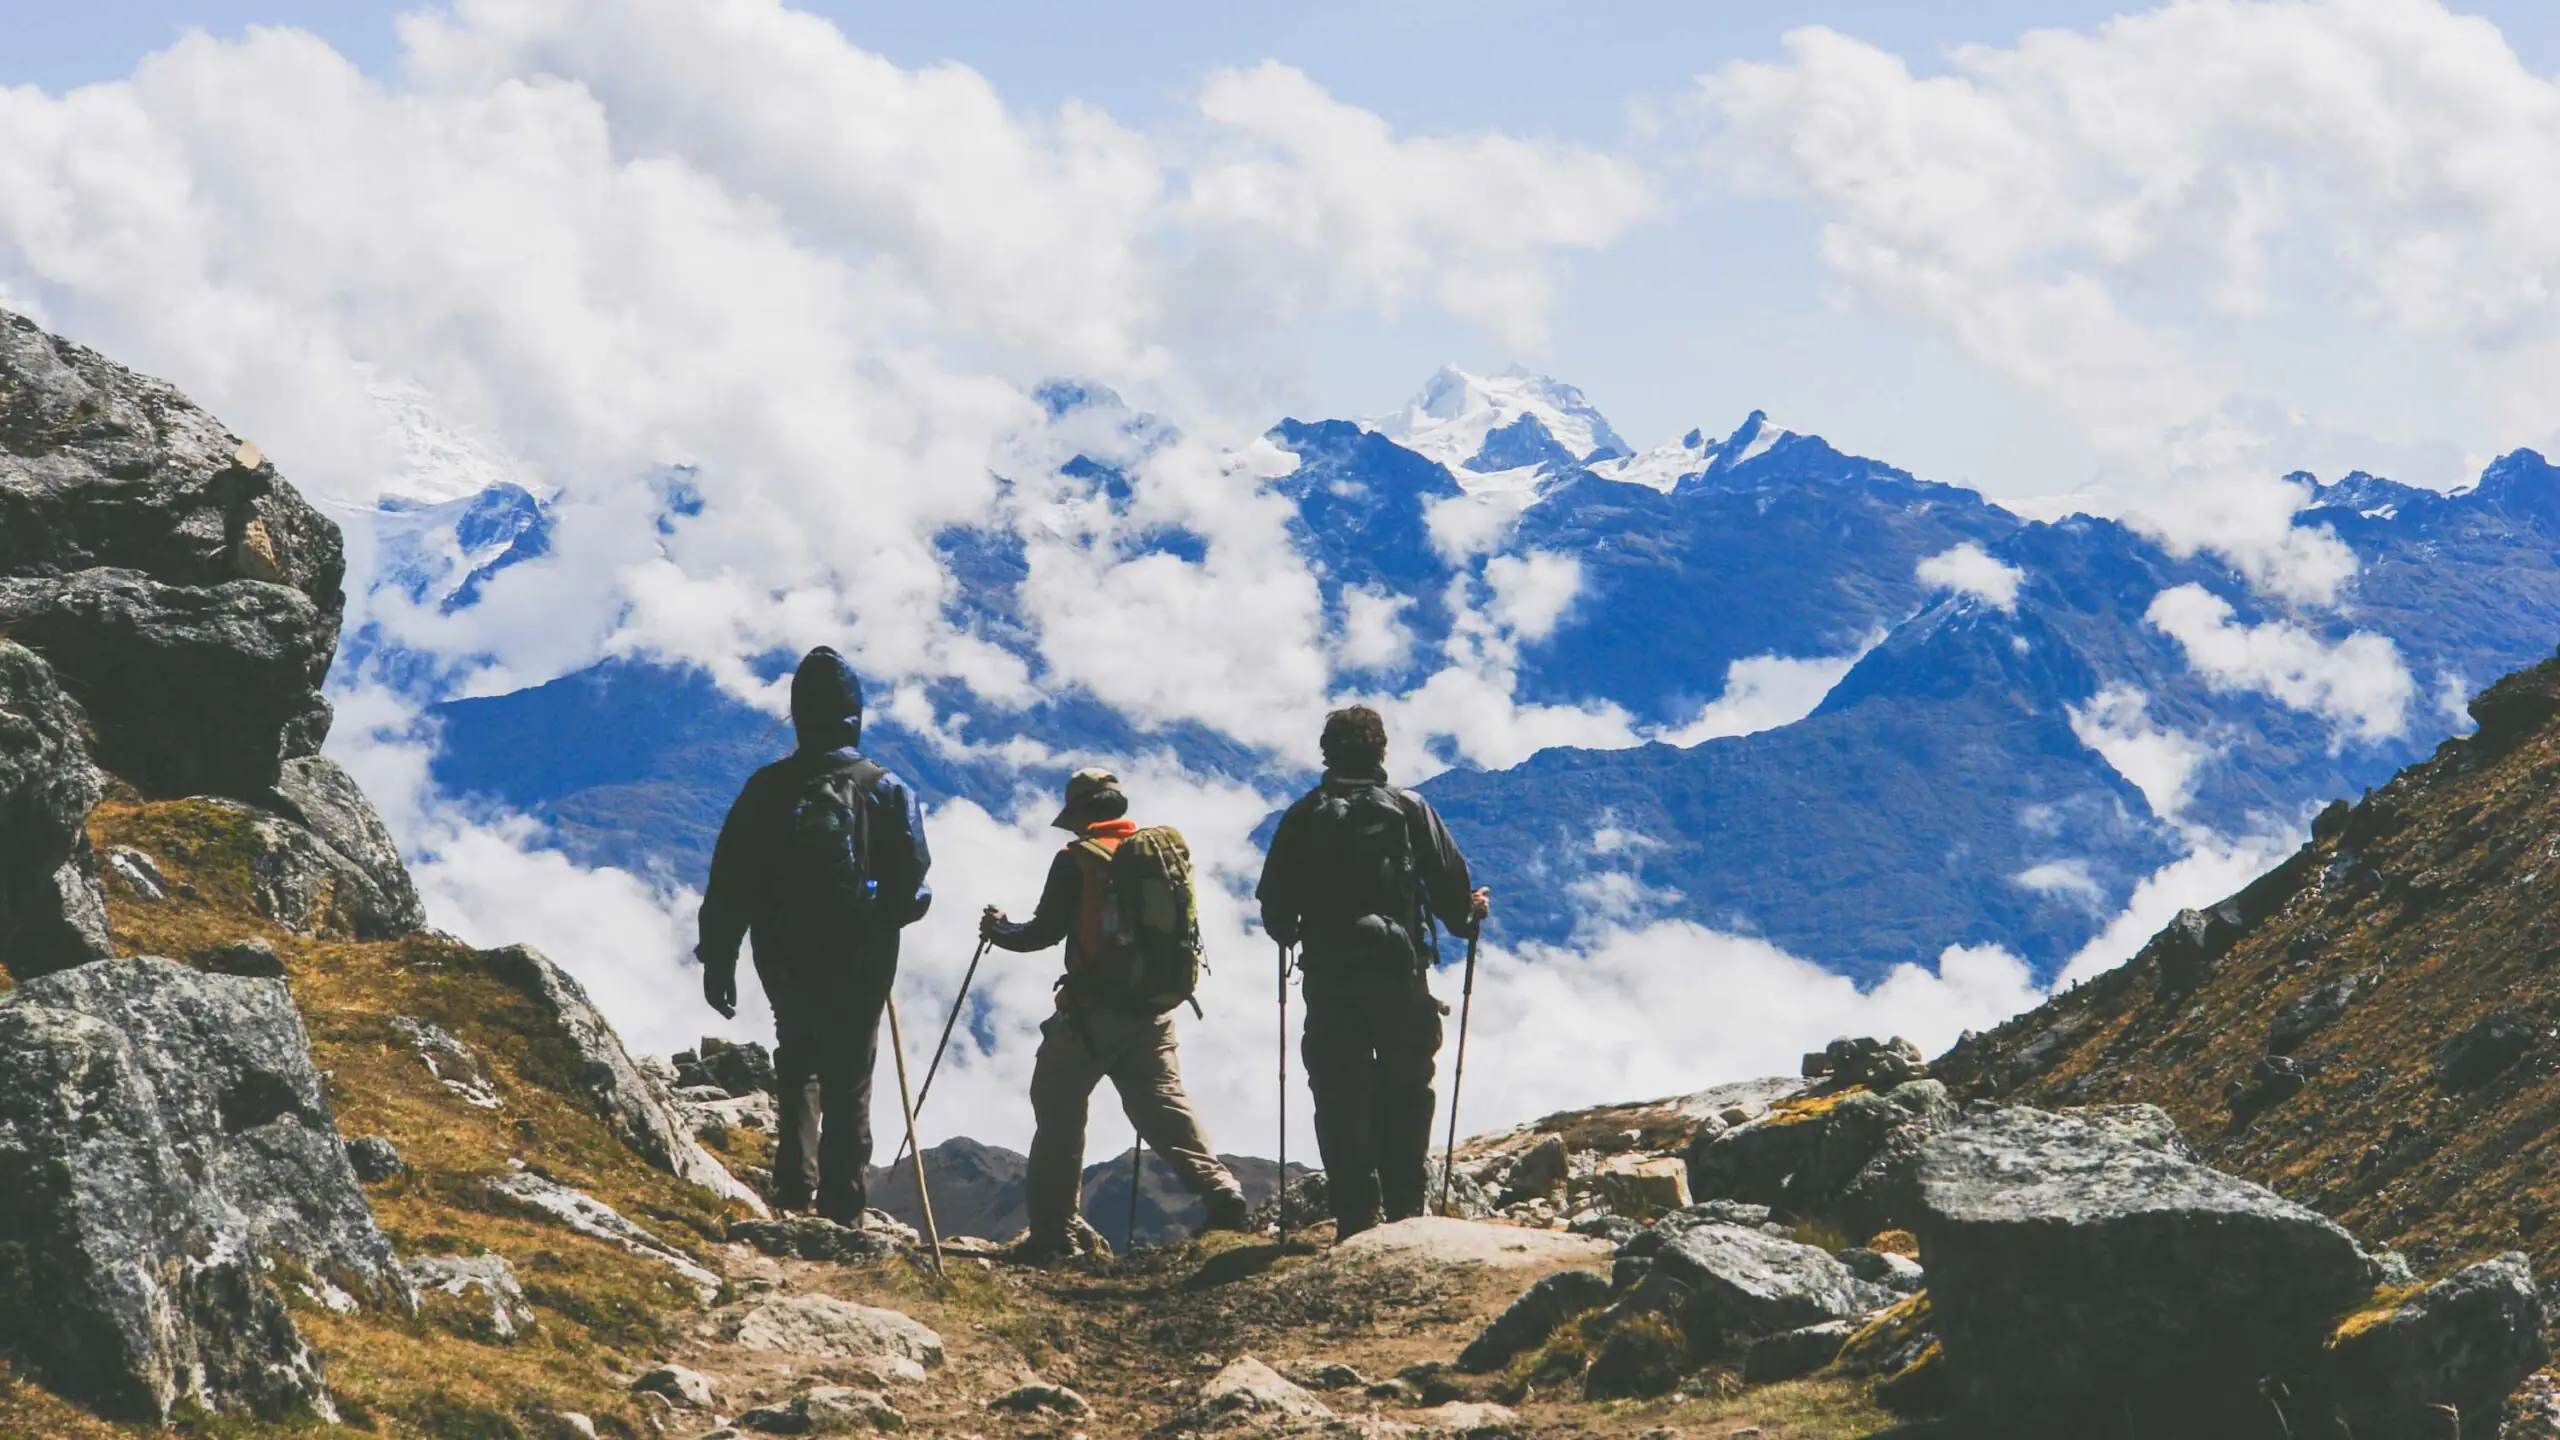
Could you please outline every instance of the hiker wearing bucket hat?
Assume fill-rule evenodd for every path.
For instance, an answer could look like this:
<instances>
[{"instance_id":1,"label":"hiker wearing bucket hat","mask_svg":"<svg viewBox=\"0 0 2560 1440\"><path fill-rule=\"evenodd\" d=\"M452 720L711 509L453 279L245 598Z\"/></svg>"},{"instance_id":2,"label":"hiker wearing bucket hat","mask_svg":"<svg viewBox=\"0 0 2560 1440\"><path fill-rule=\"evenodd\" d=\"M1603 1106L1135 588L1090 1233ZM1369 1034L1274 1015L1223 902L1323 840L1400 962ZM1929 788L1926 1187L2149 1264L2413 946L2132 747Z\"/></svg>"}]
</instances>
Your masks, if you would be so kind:
<instances>
[{"instance_id":1,"label":"hiker wearing bucket hat","mask_svg":"<svg viewBox=\"0 0 2560 1440\"><path fill-rule=\"evenodd\" d=\"M1140 1138L1206 1206L1208 1228L1242 1229L1248 1209L1236 1179L1216 1157L1181 1082L1171 1010L1188 1000L1197 972L1198 942L1186 850L1178 833L1164 828L1142 830L1126 817L1130 805L1115 774L1089 767L1071 775L1053 826L1076 836L1056 855L1032 919L1015 924L993 905L982 915L981 935L1000 949L1024 954L1065 943L1065 972L1057 983L1057 1010L1044 1024L1030 1089L1036 1121L1025 1188L1030 1227L1020 1257L1039 1261L1071 1252L1090 1095L1108 1077Z\"/></svg>"}]
</instances>

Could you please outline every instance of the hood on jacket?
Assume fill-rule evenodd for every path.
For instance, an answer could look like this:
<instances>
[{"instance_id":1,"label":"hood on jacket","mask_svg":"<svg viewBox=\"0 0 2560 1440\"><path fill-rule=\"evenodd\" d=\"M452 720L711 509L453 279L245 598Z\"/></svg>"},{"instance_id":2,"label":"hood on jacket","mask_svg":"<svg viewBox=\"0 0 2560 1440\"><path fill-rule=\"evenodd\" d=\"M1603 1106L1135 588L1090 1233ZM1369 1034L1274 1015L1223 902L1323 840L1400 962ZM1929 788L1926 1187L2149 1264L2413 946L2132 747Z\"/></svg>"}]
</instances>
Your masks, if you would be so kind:
<instances>
[{"instance_id":1,"label":"hood on jacket","mask_svg":"<svg viewBox=\"0 0 2560 1440\"><path fill-rule=\"evenodd\" d=\"M833 648L822 646L810 651L798 666L791 686L791 712L800 750L819 751L855 746L859 744L864 700L861 683L849 663Z\"/></svg>"}]
</instances>

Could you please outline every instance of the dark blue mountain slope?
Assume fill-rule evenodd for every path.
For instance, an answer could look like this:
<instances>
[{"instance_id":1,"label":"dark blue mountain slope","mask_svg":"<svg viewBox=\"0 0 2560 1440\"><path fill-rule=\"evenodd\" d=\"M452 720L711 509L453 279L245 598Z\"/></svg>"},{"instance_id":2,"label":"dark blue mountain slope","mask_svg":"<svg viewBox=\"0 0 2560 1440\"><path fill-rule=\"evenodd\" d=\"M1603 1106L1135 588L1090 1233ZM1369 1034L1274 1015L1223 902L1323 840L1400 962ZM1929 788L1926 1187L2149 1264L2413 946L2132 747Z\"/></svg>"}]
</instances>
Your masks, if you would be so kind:
<instances>
[{"instance_id":1,"label":"dark blue mountain slope","mask_svg":"<svg viewBox=\"0 0 2560 1440\"><path fill-rule=\"evenodd\" d=\"M1624 751L1547 750L1508 772L1444 774L1423 787L1466 843L1482 877L1501 889L1505 935L1558 939L1583 915L1610 913L1596 879L1613 871L1632 877L1649 897L1645 913L1690 918L1719 928L1763 935L1784 948L1865 981L1904 961L1932 962L1947 944L2001 943L2051 967L2093 933L2104 895L2118 896L2177 851L2138 793L2082 745L2047 696L2091 693L2097 681L2077 652L2030 610L2015 618L1971 601L1948 601L1914 620L1860 667L1917 683L1875 690L1787 727L1684 749L1655 745ZM2065 886L2036 889L2015 878L2039 865L2076 862L2098 894ZM1627 832L1605 854L1592 844L1600 830Z\"/></svg>"},{"instance_id":2,"label":"dark blue mountain slope","mask_svg":"<svg viewBox=\"0 0 2560 1440\"><path fill-rule=\"evenodd\" d=\"M1677 724L1720 693L1731 662L1770 653L1802 658L1843 653L1919 609L1930 591L1914 574L1919 561L1965 542L1994 545L2022 522L1969 490L1918 481L1889 467L1841 455L1814 437L1792 436L1734 470L1684 481L1670 494L1585 473L1547 494L1520 520L1519 544L1576 556L1582 564L1583 588L1563 626L1524 657L1521 680L1527 697L1552 703L1613 700L1647 720Z\"/></svg>"}]
</instances>

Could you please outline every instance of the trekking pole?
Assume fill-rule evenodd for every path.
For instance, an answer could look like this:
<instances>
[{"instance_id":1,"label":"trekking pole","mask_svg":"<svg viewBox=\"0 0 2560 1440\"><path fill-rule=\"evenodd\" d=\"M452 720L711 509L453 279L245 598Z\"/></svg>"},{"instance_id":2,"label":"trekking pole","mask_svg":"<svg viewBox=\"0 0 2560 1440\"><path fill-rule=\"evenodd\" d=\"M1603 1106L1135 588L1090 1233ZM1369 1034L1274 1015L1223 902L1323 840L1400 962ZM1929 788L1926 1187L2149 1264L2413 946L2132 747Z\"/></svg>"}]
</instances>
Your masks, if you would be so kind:
<instances>
[{"instance_id":1,"label":"trekking pole","mask_svg":"<svg viewBox=\"0 0 2560 1440\"><path fill-rule=\"evenodd\" d=\"M1449 1212L1454 1170L1454 1150L1458 1129L1459 1100L1462 1087L1469 1021L1471 1017L1472 991L1476 972L1478 937L1472 934L1468 941L1465 975L1463 983L1460 1036L1452 1085L1448 1139L1444 1154L1444 1170L1440 1211L1444 1216ZM1480 935L1482 921L1480 917L1476 924Z\"/></svg>"},{"instance_id":2,"label":"trekking pole","mask_svg":"<svg viewBox=\"0 0 2560 1440\"><path fill-rule=\"evenodd\" d=\"M942 1249L928 1191L925 1169L916 1135L916 1108L910 1097L898 1010L893 994L887 1000L887 1011L906 1127L908 1151L911 1156L920 1206L932 1252L934 1270L938 1279L944 1277Z\"/></svg>"},{"instance_id":3,"label":"trekking pole","mask_svg":"<svg viewBox=\"0 0 2560 1440\"><path fill-rule=\"evenodd\" d=\"M1143 1137L1134 1137L1133 1142L1129 1201L1127 1223L1124 1233L1123 1254L1135 1251L1134 1235L1139 1213L1139 1188L1143 1159Z\"/></svg>"},{"instance_id":4,"label":"trekking pole","mask_svg":"<svg viewBox=\"0 0 2560 1440\"><path fill-rule=\"evenodd\" d=\"M1288 1086L1287 1047L1288 1013L1287 997L1290 968L1289 946L1281 942L1278 946L1279 1052L1279 1122L1276 1206L1277 1240L1284 1249L1289 1231L1288 1194L1289 1179L1286 1160L1286 1101Z\"/></svg>"},{"instance_id":5,"label":"trekking pole","mask_svg":"<svg viewBox=\"0 0 2560 1440\"><path fill-rule=\"evenodd\" d=\"M918 1115L929 1096L931 1088L974 979L975 970L992 944L991 940L982 938L972 957L959 992L956 996L925 1078L916 1096L915 1108ZM894 1169L902 1154L893 1159L890 1169Z\"/></svg>"}]
</instances>

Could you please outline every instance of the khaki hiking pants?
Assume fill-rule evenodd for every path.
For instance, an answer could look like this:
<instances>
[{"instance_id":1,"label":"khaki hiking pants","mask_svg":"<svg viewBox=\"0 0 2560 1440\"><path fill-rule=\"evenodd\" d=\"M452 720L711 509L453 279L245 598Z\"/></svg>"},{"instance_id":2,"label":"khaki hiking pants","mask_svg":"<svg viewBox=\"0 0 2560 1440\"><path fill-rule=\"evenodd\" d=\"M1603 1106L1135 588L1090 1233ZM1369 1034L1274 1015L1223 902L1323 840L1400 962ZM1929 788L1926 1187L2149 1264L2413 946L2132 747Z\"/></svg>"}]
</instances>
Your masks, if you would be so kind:
<instances>
[{"instance_id":1,"label":"khaki hiking pants","mask_svg":"<svg viewBox=\"0 0 2560 1440\"><path fill-rule=\"evenodd\" d=\"M1035 1239L1064 1237L1080 1203L1084 1147L1090 1097L1098 1082L1109 1077L1137 1134L1196 1197L1239 1186L1227 1168L1215 1156L1181 1083L1172 1017L1143 1017L1098 1007L1055 1013L1044 1023L1030 1088L1035 1124L1025 1189L1030 1232Z\"/></svg>"}]
</instances>

